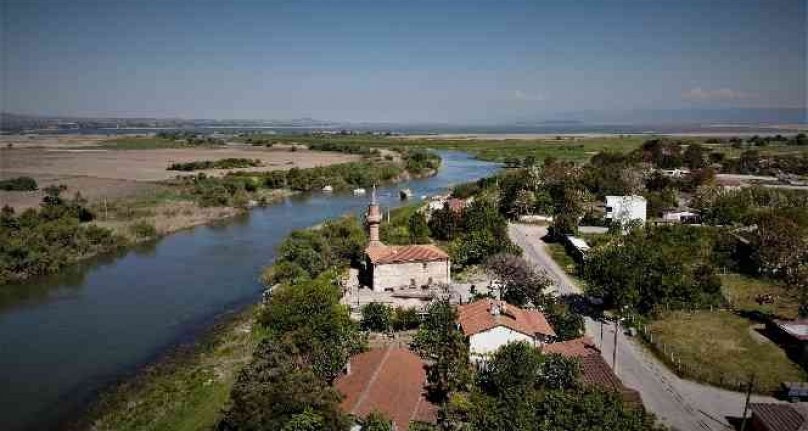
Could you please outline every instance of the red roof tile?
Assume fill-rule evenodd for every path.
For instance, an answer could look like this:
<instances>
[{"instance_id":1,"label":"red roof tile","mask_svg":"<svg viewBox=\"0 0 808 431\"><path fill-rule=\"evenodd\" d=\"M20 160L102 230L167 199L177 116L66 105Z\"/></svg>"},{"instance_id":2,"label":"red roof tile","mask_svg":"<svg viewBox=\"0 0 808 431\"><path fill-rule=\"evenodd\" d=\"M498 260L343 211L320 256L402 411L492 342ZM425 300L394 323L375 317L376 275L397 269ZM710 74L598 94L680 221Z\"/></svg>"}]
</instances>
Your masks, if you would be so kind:
<instances>
[{"instance_id":1,"label":"red roof tile","mask_svg":"<svg viewBox=\"0 0 808 431\"><path fill-rule=\"evenodd\" d=\"M499 326L503 326L532 337L537 334L555 336L555 333L543 314L536 310L529 310L520 308L502 301L498 301L491 299L482 299L471 303L458 306L458 321L465 335L468 336L485 331ZM491 313L492 307L499 307L500 312L496 316Z\"/></svg>"},{"instance_id":2,"label":"red roof tile","mask_svg":"<svg viewBox=\"0 0 808 431\"><path fill-rule=\"evenodd\" d=\"M369 246L364 250L372 263L377 264L438 261L449 259L449 255L438 247L434 245L429 244L427 245L407 245L403 246L375 245Z\"/></svg>"},{"instance_id":3,"label":"red roof tile","mask_svg":"<svg viewBox=\"0 0 808 431\"><path fill-rule=\"evenodd\" d=\"M335 387L346 396L340 405L344 411L358 417L363 417L375 410L378 410L393 420L399 430L406 430L410 421L436 423L437 407L424 398L425 391L426 375L423 360L409 350L400 348L389 348L387 349L375 349L355 356L350 359L350 373L339 377L335 383Z\"/></svg>"},{"instance_id":4,"label":"red roof tile","mask_svg":"<svg viewBox=\"0 0 808 431\"><path fill-rule=\"evenodd\" d=\"M462 212L466 204L466 202L460 199L456 198L450 198L446 202L451 211L455 212L456 213Z\"/></svg>"},{"instance_id":5,"label":"red roof tile","mask_svg":"<svg viewBox=\"0 0 808 431\"><path fill-rule=\"evenodd\" d=\"M754 422L758 423L763 426L763 430L768 431L803 431L808 430L808 410L805 403L801 403L796 405L768 403L752 403L750 406Z\"/></svg>"},{"instance_id":6,"label":"red roof tile","mask_svg":"<svg viewBox=\"0 0 808 431\"><path fill-rule=\"evenodd\" d=\"M581 369L580 381L585 385L597 387L619 393L626 402L641 407L642 402L638 392L624 386L618 377L601 355L600 351L588 337L582 337L576 339L548 344L542 347L542 352L546 354L559 354L566 357L579 358Z\"/></svg>"}]
</instances>

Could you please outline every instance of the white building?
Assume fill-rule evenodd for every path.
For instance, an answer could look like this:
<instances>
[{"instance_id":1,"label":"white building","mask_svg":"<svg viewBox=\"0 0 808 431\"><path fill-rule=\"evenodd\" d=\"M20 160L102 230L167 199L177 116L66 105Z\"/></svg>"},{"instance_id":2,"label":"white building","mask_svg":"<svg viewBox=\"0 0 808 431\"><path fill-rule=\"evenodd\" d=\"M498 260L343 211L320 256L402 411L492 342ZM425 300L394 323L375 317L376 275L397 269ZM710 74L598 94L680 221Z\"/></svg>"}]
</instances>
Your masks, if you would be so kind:
<instances>
[{"instance_id":1,"label":"white building","mask_svg":"<svg viewBox=\"0 0 808 431\"><path fill-rule=\"evenodd\" d=\"M622 225L626 225L638 219L642 225L645 223L647 215L646 209L647 207L647 201L643 196L633 195L631 196L606 196L605 214L605 218L612 223L618 222Z\"/></svg>"},{"instance_id":2,"label":"white building","mask_svg":"<svg viewBox=\"0 0 808 431\"><path fill-rule=\"evenodd\" d=\"M458 306L458 323L465 336L469 338L470 358L475 363L482 362L501 347L511 342L525 341L538 348L554 338L555 333L542 313L536 310L523 309L505 302L488 298L479 300L468 304Z\"/></svg>"},{"instance_id":3,"label":"white building","mask_svg":"<svg viewBox=\"0 0 808 431\"><path fill-rule=\"evenodd\" d=\"M693 212L687 211L667 211L663 213L662 218L663 221L674 223L698 223L700 218L699 214Z\"/></svg>"}]
</instances>

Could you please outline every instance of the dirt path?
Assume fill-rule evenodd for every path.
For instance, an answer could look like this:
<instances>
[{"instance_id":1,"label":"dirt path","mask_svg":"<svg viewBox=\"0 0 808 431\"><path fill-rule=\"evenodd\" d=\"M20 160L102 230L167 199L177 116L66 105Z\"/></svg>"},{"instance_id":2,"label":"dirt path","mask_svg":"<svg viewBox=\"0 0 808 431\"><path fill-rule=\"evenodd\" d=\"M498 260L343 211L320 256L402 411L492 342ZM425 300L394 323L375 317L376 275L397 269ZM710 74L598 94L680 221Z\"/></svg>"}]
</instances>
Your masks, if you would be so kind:
<instances>
[{"instance_id":1,"label":"dirt path","mask_svg":"<svg viewBox=\"0 0 808 431\"><path fill-rule=\"evenodd\" d=\"M743 414L744 394L704 385L679 378L647 350L633 339L618 330L617 337L617 365L615 372L627 386L639 391L647 409L656 415L661 422L675 430L689 431L732 430L726 417L739 417ZM560 293L581 293L579 286L552 260L541 238L548 232L544 226L513 224L508 227L511 239L523 249L524 257L542 267L556 282L556 290ZM608 363L612 363L614 352L615 327L611 324L605 324L586 318L587 335L593 339ZM753 396L753 402L778 402L773 397Z\"/></svg>"}]
</instances>

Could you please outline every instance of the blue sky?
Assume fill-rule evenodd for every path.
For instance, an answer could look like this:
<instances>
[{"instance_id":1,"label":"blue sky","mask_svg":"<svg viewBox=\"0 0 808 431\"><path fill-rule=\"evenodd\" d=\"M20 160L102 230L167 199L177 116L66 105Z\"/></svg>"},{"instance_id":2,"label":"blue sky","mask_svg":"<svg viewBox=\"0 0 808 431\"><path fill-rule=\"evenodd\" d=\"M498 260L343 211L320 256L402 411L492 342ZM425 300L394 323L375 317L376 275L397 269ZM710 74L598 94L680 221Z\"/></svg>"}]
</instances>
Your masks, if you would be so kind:
<instances>
[{"instance_id":1,"label":"blue sky","mask_svg":"<svg viewBox=\"0 0 808 431\"><path fill-rule=\"evenodd\" d=\"M485 123L552 119L571 111L598 111L724 107L804 107L806 103L806 0L495 1L291 1L127 1L2 0L2 111L54 115L121 116L173 116L189 118L293 118L305 116L336 121Z\"/></svg>"}]
</instances>

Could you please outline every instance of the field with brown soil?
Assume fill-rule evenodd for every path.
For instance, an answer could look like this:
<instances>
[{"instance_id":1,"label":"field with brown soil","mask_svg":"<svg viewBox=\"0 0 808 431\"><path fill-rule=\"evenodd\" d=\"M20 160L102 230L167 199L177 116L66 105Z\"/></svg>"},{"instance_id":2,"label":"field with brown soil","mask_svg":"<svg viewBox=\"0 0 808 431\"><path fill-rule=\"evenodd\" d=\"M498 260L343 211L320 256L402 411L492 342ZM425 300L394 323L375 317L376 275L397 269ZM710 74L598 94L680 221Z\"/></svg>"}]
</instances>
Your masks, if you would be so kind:
<instances>
[{"instance_id":1,"label":"field with brown soil","mask_svg":"<svg viewBox=\"0 0 808 431\"><path fill-rule=\"evenodd\" d=\"M166 170L170 164L207 160L213 161L226 158L245 158L262 160L262 166L249 168L194 171L193 173L203 172L209 175L222 175L230 171L263 171L294 168L306 168L358 160L358 156L337 153L260 147L233 145L223 147L175 148L124 150L93 148L108 138L95 136L69 136L63 135L56 137L38 137L25 145L18 144L8 147L12 137L4 136L0 143L0 178L27 176L35 178L41 190L33 192L14 192L0 191L0 202L19 209L38 205L43 195L42 189L50 185L65 184L68 188L64 195L71 196L78 190L93 203L105 199L124 199L136 197L159 190L162 186L157 182L192 173ZM25 137L13 137L17 141L27 142Z\"/></svg>"}]
</instances>

